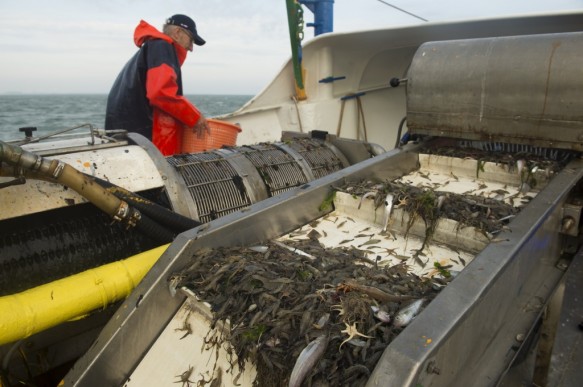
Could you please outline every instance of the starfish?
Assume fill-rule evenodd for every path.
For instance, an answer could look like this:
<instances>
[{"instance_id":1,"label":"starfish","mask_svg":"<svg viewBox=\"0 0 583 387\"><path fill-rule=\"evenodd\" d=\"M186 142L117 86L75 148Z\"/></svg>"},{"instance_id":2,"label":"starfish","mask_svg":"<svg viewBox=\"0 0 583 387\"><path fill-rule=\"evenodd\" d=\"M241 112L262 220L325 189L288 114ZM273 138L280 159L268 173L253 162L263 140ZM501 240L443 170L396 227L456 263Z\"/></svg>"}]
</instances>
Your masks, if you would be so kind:
<instances>
[{"instance_id":1,"label":"starfish","mask_svg":"<svg viewBox=\"0 0 583 387\"><path fill-rule=\"evenodd\" d=\"M339 305L332 305L330 309L334 311L335 311L339 312L339 316L344 315L344 310L341 304L337 304Z\"/></svg>"},{"instance_id":2,"label":"starfish","mask_svg":"<svg viewBox=\"0 0 583 387\"><path fill-rule=\"evenodd\" d=\"M398 199L399 201L398 205L395 207L399 208L407 206L408 202L408 198L407 197L403 197Z\"/></svg>"},{"instance_id":3,"label":"starfish","mask_svg":"<svg viewBox=\"0 0 583 387\"><path fill-rule=\"evenodd\" d=\"M349 337L341 343L340 347L338 348L341 348L343 344L351 340L357 336L359 336L367 338L373 338L372 336L368 336L363 334L359 332L358 331L356 327L356 323L355 323L351 325L345 322L346 328L346 329L341 331L341 333L345 333L350 336Z\"/></svg>"},{"instance_id":4,"label":"starfish","mask_svg":"<svg viewBox=\"0 0 583 387\"><path fill-rule=\"evenodd\" d=\"M193 367L189 365L189 369L181 374L175 376L181 379L173 383L182 383L182 387L191 387L190 383L195 383L189 379L193 371Z\"/></svg>"}]
</instances>

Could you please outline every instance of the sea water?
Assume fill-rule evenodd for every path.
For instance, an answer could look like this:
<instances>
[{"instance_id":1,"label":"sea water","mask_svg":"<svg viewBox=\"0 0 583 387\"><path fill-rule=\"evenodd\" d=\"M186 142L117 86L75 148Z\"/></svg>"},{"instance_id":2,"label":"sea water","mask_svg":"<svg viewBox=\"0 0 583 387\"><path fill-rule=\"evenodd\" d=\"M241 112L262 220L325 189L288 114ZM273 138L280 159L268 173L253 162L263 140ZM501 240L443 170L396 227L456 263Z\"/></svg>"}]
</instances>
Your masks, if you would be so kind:
<instances>
[{"instance_id":1,"label":"sea water","mask_svg":"<svg viewBox=\"0 0 583 387\"><path fill-rule=\"evenodd\" d=\"M104 124L107 95L103 94L55 95L0 95L0 140L5 141L22 139L25 135L18 130L23 127L36 127L37 131L32 134L36 137L86 124L90 124L97 128L103 128ZM253 97L249 95L187 95L186 97L207 117L214 117L235 111Z\"/></svg>"}]
</instances>

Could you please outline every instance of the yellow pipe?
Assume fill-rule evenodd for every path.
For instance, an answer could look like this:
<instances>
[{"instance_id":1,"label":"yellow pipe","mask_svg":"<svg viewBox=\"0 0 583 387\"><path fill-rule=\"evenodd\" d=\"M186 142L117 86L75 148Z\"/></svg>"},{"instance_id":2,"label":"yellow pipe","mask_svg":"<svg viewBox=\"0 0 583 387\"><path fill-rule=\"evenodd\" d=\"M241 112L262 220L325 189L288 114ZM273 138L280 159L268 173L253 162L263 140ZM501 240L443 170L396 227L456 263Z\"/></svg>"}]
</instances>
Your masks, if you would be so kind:
<instances>
[{"instance_id":1,"label":"yellow pipe","mask_svg":"<svg viewBox=\"0 0 583 387\"><path fill-rule=\"evenodd\" d=\"M110 304L128 296L163 253L170 244L166 244L157 248L141 253L123 260L108 264L13 295L0 297L0 345L16 341L68 321L79 318L95 310L104 308Z\"/></svg>"},{"instance_id":2,"label":"yellow pipe","mask_svg":"<svg viewBox=\"0 0 583 387\"><path fill-rule=\"evenodd\" d=\"M16 146L0 141L0 165L2 160L14 167L8 175L9 170L0 168L0 176L12 175L16 177L23 175L37 179L59 183L72 189L84 197L117 221L123 221L129 226L134 226L139 217L139 213L134 209L130 209L127 203L121 200L95 182L93 178L85 175L71 166L58 160L50 160Z\"/></svg>"},{"instance_id":3,"label":"yellow pipe","mask_svg":"<svg viewBox=\"0 0 583 387\"><path fill-rule=\"evenodd\" d=\"M98 184L91 178L83 174L68 164L62 163L63 167L62 172L53 180L74 190L80 194L103 211L112 217L119 215L119 208L123 205L121 200Z\"/></svg>"}]
</instances>

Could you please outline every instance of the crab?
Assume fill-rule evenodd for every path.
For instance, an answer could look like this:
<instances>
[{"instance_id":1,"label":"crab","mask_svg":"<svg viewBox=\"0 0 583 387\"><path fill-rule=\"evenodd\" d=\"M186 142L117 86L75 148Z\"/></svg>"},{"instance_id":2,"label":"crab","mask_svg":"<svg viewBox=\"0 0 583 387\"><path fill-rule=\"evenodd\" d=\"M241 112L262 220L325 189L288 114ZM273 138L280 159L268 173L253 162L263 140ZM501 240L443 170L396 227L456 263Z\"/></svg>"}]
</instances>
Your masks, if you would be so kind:
<instances>
[{"instance_id":1,"label":"crab","mask_svg":"<svg viewBox=\"0 0 583 387\"><path fill-rule=\"evenodd\" d=\"M347 283L341 283L336 286L336 291L346 293L351 291L355 288L351 285Z\"/></svg>"}]
</instances>

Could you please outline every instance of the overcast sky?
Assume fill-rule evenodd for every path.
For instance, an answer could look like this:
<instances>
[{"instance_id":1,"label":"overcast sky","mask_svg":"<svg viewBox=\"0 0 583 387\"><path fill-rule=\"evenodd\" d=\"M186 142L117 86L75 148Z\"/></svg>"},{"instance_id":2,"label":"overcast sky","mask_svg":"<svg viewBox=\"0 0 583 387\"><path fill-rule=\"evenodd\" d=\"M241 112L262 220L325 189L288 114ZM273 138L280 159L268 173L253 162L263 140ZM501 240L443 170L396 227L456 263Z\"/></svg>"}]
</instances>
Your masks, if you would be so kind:
<instances>
[{"instance_id":1,"label":"overcast sky","mask_svg":"<svg viewBox=\"0 0 583 387\"><path fill-rule=\"evenodd\" d=\"M107 93L120 69L137 49L133 43L133 31L141 18L160 29L166 17L176 13L186 13L196 21L199 33L208 43L202 47L195 47L183 67L184 94L255 94L262 90L288 59L290 54L285 0L87 0L0 0L0 93ZM583 0L443 0L388 0L384 1L432 21L453 20L583 9ZM388 6L379 0L334 0L334 30L338 32L378 28L387 26L422 23L417 19ZM305 9L304 16L306 23L314 21L312 13ZM313 38L313 28L306 28L305 41Z\"/></svg>"}]
</instances>

